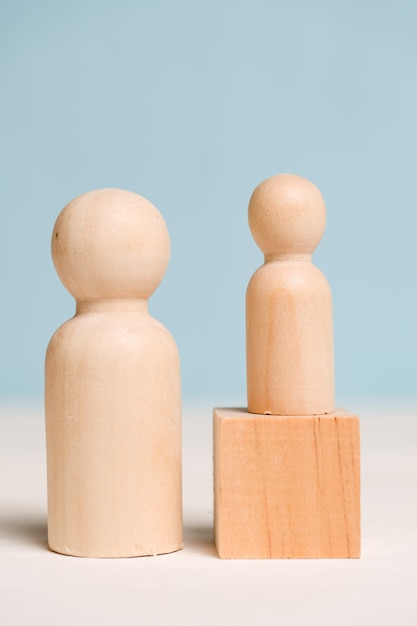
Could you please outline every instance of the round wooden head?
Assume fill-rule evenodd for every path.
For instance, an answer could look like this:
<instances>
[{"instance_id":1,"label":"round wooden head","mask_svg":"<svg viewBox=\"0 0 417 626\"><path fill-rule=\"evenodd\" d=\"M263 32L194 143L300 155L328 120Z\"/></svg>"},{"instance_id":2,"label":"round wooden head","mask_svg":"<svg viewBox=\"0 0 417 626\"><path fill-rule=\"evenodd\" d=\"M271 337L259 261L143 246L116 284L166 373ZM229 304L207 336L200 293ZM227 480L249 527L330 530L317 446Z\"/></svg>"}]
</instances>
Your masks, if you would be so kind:
<instances>
[{"instance_id":1,"label":"round wooden head","mask_svg":"<svg viewBox=\"0 0 417 626\"><path fill-rule=\"evenodd\" d=\"M267 258L286 255L300 255L311 254L317 246L324 232L326 217L325 205L322 195L316 186L309 181L299 176L288 174L281 174L264 180L254 191L249 202L249 225L254 239Z\"/></svg>"},{"instance_id":2,"label":"round wooden head","mask_svg":"<svg viewBox=\"0 0 417 626\"><path fill-rule=\"evenodd\" d=\"M163 277L168 264L170 252L169 236L164 220L156 208L146 199L134 193L117 189L104 189L86 193L74 199L62 210L55 224L52 237L52 257L57 272L61 280L70 293L79 301L122 298L148 298L156 289Z\"/></svg>"}]
</instances>

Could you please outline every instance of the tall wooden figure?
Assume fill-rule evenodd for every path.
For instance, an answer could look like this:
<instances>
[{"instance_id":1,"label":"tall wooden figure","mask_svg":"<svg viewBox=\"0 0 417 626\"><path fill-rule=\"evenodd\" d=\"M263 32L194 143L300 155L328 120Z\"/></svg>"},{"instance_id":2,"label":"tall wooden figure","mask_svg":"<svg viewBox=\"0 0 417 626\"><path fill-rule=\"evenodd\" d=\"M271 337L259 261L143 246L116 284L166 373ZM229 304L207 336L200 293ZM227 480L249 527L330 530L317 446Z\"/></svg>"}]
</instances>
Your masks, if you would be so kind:
<instances>
[{"instance_id":1,"label":"tall wooden figure","mask_svg":"<svg viewBox=\"0 0 417 626\"><path fill-rule=\"evenodd\" d=\"M46 355L45 390L48 484L48 541L51 549L62 554L91 557L127 557L168 553L182 548L181 445L181 403L179 357L175 342L165 327L149 315L147 300L161 281L168 263L170 250L169 237L164 220L155 207L144 198L133 193L115 189L105 189L81 195L67 205L57 219L52 236L52 256L59 277L77 302L75 316L60 327L52 337Z\"/></svg>"},{"instance_id":2,"label":"tall wooden figure","mask_svg":"<svg viewBox=\"0 0 417 626\"><path fill-rule=\"evenodd\" d=\"M248 286L246 307L247 331L247 375L248 409L214 409L215 539L220 558L315 558L360 557L360 516L359 421L356 416L334 408L334 372L331 292L325 277L311 262L311 255L321 238L325 225L325 205L319 190L309 181L293 175L279 175L266 180L255 189L249 204L249 224L255 240L265 255L265 263L253 276Z\"/></svg>"}]
</instances>

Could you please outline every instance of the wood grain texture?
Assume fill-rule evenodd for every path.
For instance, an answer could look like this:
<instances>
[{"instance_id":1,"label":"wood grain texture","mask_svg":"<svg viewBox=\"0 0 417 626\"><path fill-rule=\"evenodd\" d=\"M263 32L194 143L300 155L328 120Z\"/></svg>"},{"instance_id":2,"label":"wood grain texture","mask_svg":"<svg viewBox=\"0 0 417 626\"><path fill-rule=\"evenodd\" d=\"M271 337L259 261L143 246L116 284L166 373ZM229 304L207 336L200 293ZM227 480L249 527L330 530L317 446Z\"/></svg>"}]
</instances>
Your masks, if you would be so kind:
<instances>
[{"instance_id":1,"label":"wood grain texture","mask_svg":"<svg viewBox=\"0 0 417 626\"><path fill-rule=\"evenodd\" d=\"M57 330L48 346L45 370L45 398L48 486L48 539L51 550L69 555L97 557L127 557L167 553L180 549L182 544L181 449L181 401L179 356L175 342L166 328L149 315L147 300L162 278L169 258L169 239L165 224L159 212L146 200L135 194L118 190L99 190L80 197L71 202L58 217L52 237L53 259L62 281L77 301L76 315Z\"/></svg>"},{"instance_id":2,"label":"wood grain texture","mask_svg":"<svg viewBox=\"0 0 417 626\"><path fill-rule=\"evenodd\" d=\"M360 557L360 466L359 419L354 415L341 410L329 415L313 416L290 416L254 415L243 409L214 409L215 542L220 558L248 559L253 558L354 558Z\"/></svg>"}]
</instances>

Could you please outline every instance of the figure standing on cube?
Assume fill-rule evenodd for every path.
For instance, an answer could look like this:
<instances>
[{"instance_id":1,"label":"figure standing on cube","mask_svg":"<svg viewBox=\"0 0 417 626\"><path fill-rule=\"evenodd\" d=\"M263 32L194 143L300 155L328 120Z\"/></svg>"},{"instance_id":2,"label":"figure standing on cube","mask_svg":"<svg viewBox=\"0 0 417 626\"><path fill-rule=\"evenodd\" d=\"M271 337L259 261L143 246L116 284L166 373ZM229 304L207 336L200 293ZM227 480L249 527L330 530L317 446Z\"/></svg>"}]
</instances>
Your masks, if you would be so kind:
<instances>
[{"instance_id":1,"label":"figure standing on cube","mask_svg":"<svg viewBox=\"0 0 417 626\"><path fill-rule=\"evenodd\" d=\"M311 262L311 255L321 239L325 225L325 206L320 191L309 181L295 175L279 175L266 180L254 190L249 205L249 224L254 237L265 256L265 263L254 273L247 290L247 375L248 409L214 409L215 542L220 558L321 558L358 557L360 553L360 510L359 421L356 416L334 407L334 365L331 291L325 277Z\"/></svg>"}]
</instances>

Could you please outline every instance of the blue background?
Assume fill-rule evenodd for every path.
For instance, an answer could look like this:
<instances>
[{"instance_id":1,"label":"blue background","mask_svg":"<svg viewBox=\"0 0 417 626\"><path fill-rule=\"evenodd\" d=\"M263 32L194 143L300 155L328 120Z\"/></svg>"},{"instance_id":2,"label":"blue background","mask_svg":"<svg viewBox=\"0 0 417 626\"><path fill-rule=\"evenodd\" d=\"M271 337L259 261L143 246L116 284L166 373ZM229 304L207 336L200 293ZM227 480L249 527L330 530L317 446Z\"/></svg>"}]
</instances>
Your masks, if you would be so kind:
<instances>
[{"instance_id":1,"label":"blue background","mask_svg":"<svg viewBox=\"0 0 417 626\"><path fill-rule=\"evenodd\" d=\"M416 202L417 133L417 4L413 1L245 1L177 2L161 1L17 1L0 4L1 111L1 353L0 396L4 399L41 398L43 391L43 360L47 342L57 327L74 313L74 303L57 278L50 257L50 237L57 214L72 197L91 189L112 186L136 191L151 200L163 214L171 234L172 256L166 277L150 303L151 312L169 328L180 345L184 398L211 397L219 403L245 404L245 289L250 276L264 260L247 227L247 204L253 188L266 177L283 171L309 177L322 190L328 209L327 230L314 259L332 284L334 303L337 397L356 395L386 397L416 397L417 307Z\"/></svg>"}]
</instances>

